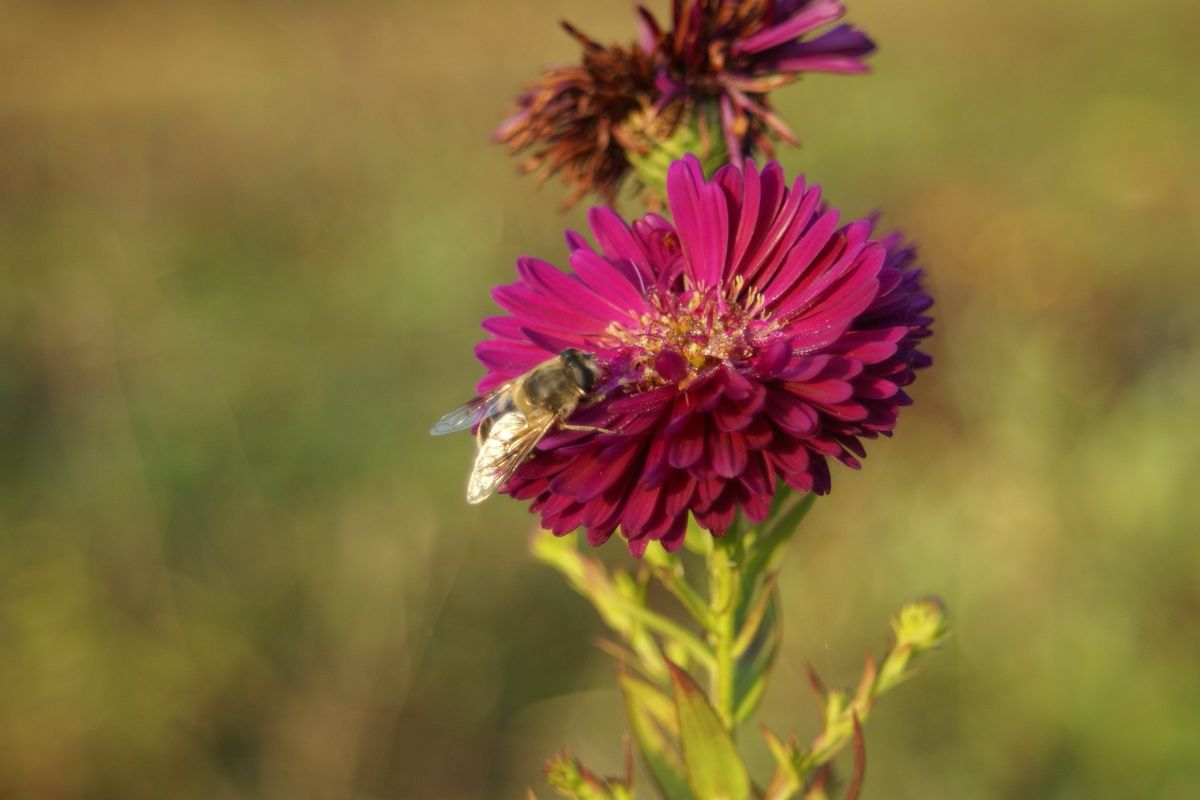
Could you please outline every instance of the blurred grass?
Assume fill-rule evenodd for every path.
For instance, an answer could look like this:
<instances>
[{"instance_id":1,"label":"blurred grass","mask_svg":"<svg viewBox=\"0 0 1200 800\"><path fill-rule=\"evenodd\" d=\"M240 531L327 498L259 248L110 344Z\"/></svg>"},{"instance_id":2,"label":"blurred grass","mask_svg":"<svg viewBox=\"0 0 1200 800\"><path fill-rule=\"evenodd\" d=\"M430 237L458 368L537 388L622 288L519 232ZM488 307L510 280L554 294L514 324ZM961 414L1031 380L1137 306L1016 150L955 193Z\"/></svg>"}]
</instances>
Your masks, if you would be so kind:
<instances>
[{"instance_id":1,"label":"blurred grass","mask_svg":"<svg viewBox=\"0 0 1200 800\"><path fill-rule=\"evenodd\" d=\"M212 3L0 3L0 569L0 798L515 797L563 743L600 769L619 769L621 719L590 611L523 553L529 516L503 499L470 509L460 499L471 442L429 440L427 424L466 395L479 372L470 354L492 285L509 280L518 253L562 260L561 228L581 225L582 209L560 217L557 185L538 192L486 138L516 88L543 66L575 57L553 21L564 16L606 40L632 31L626 4L554 3ZM1066 4L859 0L851 15L883 44L869 79L814 77L778 96L806 147L783 155L788 170L809 172L851 214L877 209L918 238L938 297L935 368L921 378L895 440L876 444L861 474L842 470L793 551L782 582L790 634L765 715L775 729L815 729L802 674L807 659L831 682L851 682L866 648L881 646L887 617L909 595L936 590L953 610L957 637L915 683L888 698L869 726L869 797L1191 798L1200 795L1200 628L1200 498L1200 351L1196 273L1200 244L1200 108L1193 99L1200 11L1184 2Z\"/></svg>"}]
</instances>

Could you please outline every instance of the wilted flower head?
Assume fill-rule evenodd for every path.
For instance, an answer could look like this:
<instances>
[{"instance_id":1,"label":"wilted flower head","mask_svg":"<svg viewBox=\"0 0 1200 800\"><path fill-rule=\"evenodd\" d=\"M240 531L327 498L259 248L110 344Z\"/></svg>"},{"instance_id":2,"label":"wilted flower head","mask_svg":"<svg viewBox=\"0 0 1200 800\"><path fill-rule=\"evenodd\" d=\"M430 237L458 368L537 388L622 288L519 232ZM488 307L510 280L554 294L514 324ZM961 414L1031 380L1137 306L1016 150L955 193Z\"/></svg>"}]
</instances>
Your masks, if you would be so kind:
<instances>
[{"instance_id":1,"label":"wilted flower head","mask_svg":"<svg viewBox=\"0 0 1200 800\"><path fill-rule=\"evenodd\" d=\"M718 105L725 141L731 162L740 166L744 155L773 152L765 133L772 132L792 145L798 142L786 125L772 112L766 93L795 81L804 72L859 73L868 69L862 60L876 48L864 33L846 24L810 38L815 32L843 17L846 8L837 0L674 0L671 30L663 30L650 13L640 7L643 47L652 47L659 55L658 108L680 101L692 104L711 102Z\"/></svg>"},{"instance_id":2,"label":"wilted flower head","mask_svg":"<svg viewBox=\"0 0 1200 800\"><path fill-rule=\"evenodd\" d=\"M795 145L796 137L771 109L768 92L792 82L805 72L855 73L867 71L863 60L875 47L865 34L846 24L818 34L846 11L838 0L674 0L671 28L663 28L649 11L639 6L640 41L627 47L601 45L567 24L563 26L583 47L582 64L549 69L517 98L517 112L502 124L494 136L514 154L531 151L521 168L544 179L559 171L572 189L567 205L593 190L610 202L633 164L661 178L654 151L665 148L669 159L691 150L710 163L742 163L742 158L757 153L772 155L771 135Z\"/></svg>"},{"instance_id":3,"label":"wilted flower head","mask_svg":"<svg viewBox=\"0 0 1200 800\"><path fill-rule=\"evenodd\" d=\"M830 489L829 458L856 468L865 452L861 440L891 433L916 369L930 364L918 345L928 334L930 297L922 291L912 249L901 246L899 236L873 240L871 219L840 225L838 212L822 205L819 187L807 187L801 178L789 191L780 165L724 167L708 182L697 159L690 157L671 166L666 187L674 223L652 213L629 225L608 208L592 209L590 223L598 250L576 234L568 234L572 275L531 257L518 261L518 282L494 290L495 301L511 315L489 318L483 325L493 336L476 347L477 355L489 371L478 387L485 392L525 372L559 350L572 346L595 353L607 373L596 402L581 407L569 421L602 431L554 430L503 491L532 502L545 527L561 535L584 526L593 545L604 542L620 525L632 551L639 556L652 539L672 550L681 544L690 512L702 528L722 536L739 510L752 522L764 521L779 480L798 491L824 493Z\"/></svg>"},{"instance_id":4,"label":"wilted flower head","mask_svg":"<svg viewBox=\"0 0 1200 800\"><path fill-rule=\"evenodd\" d=\"M521 163L522 171L537 174L541 182L559 171L573 188L565 204L570 205L592 190L611 203L630 166L625 152L632 146L624 127L629 117L652 103L654 71L650 55L636 47L603 46L564 23L564 28L584 47L581 65L557 67L546 71L537 82L527 87L517 100L517 111L494 133L494 139L507 145L513 155L530 149L533 153Z\"/></svg>"}]
</instances>

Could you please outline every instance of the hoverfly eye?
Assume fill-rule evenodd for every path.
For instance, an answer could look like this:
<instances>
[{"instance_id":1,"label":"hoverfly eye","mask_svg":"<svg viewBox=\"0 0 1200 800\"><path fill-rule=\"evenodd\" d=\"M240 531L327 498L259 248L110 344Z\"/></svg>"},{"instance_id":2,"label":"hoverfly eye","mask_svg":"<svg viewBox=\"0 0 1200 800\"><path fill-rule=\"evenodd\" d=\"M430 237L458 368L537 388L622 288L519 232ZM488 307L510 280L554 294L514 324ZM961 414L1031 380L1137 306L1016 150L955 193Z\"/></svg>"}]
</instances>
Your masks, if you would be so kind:
<instances>
[{"instance_id":1,"label":"hoverfly eye","mask_svg":"<svg viewBox=\"0 0 1200 800\"><path fill-rule=\"evenodd\" d=\"M572 377L583 392L587 393L591 391L595 383L595 374L588 366L582 363L578 363L572 366Z\"/></svg>"},{"instance_id":2,"label":"hoverfly eye","mask_svg":"<svg viewBox=\"0 0 1200 800\"><path fill-rule=\"evenodd\" d=\"M560 354L564 364L576 385L585 393L590 392L594 385L596 377L592 358L575 348L568 348Z\"/></svg>"}]
</instances>

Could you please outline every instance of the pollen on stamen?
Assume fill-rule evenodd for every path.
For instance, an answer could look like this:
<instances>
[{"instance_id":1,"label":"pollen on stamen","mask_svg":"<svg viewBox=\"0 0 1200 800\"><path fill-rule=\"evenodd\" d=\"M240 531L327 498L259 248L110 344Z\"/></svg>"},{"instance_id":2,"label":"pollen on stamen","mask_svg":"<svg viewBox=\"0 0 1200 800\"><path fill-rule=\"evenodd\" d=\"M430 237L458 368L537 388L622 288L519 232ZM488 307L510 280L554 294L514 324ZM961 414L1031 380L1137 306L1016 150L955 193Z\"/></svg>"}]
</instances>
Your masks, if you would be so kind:
<instances>
[{"instance_id":1,"label":"pollen on stamen","mask_svg":"<svg viewBox=\"0 0 1200 800\"><path fill-rule=\"evenodd\" d=\"M631 368L638 374L634 382L646 388L674 383L669 374L678 370L664 370L655 366L663 352L675 354L687 373L677 378L691 380L720 363L729 363L748 357L752 350L748 335L749 323L756 318L758 308L743 308L739 302L727 299L720 305L712 292L690 291L674 298L674 303L655 297L656 314L642 314L632 326L611 322L605 332L615 346L629 354ZM755 306L761 305L761 294L751 293L748 298Z\"/></svg>"}]
</instances>

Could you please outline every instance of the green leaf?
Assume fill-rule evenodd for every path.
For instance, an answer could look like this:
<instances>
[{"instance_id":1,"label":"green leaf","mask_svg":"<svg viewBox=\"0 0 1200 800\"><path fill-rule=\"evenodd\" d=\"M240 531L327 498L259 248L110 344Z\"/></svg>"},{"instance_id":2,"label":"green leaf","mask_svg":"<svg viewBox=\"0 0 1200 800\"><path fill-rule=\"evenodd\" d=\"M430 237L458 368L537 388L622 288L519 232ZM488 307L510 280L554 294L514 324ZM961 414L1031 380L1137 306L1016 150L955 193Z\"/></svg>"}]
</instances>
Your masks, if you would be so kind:
<instances>
[{"instance_id":1,"label":"green leaf","mask_svg":"<svg viewBox=\"0 0 1200 800\"><path fill-rule=\"evenodd\" d=\"M714 538L710 532L700 527L694 517L689 514L688 525L684 542L684 548L693 554L705 557L712 551Z\"/></svg>"},{"instance_id":2,"label":"green leaf","mask_svg":"<svg viewBox=\"0 0 1200 800\"><path fill-rule=\"evenodd\" d=\"M768 574L776 570L801 523L815 502L815 495L810 493L801 496L784 486L780 486L774 499L769 517L762 523L748 528L742 536L746 554L740 565L743 577L743 602L749 602L755 590Z\"/></svg>"},{"instance_id":3,"label":"green leaf","mask_svg":"<svg viewBox=\"0 0 1200 800\"><path fill-rule=\"evenodd\" d=\"M664 676L666 671L664 665L661 675L651 670L643 658L636 652L621 644L602 637L598 637L593 641L599 649L614 658L618 665L635 671L639 673L653 681L657 681ZM659 652L657 658L661 661L663 655Z\"/></svg>"},{"instance_id":4,"label":"green leaf","mask_svg":"<svg viewBox=\"0 0 1200 800\"><path fill-rule=\"evenodd\" d=\"M746 800L750 795L750 779L737 748L716 712L701 689L688 674L674 665L669 664L673 694L679 726L683 757L692 791L698 800Z\"/></svg>"},{"instance_id":5,"label":"green leaf","mask_svg":"<svg viewBox=\"0 0 1200 800\"><path fill-rule=\"evenodd\" d=\"M674 702L657 688L622 668L618 676L625 703L626 712L634 737L652 775L667 800L692 800L678 746L678 726Z\"/></svg>"},{"instance_id":6,"label":"green leaf","mask_svg":"<svg viewBox=\"0 0 1200 800\"><path fill-rule=\"evenodd\" d=\"M735 711L734 715L735 725L744 722L754 714L765 692L782 640L782 630L779 624L778 607L778 592L773 583L764 597L766 601L756 635L737 663L734 685Z\"/></svg>"},{"instance_id":7,"label":"green leaf","mask_svg":"<svg viewBox=\"0 0 1200 800\"><path fill-rule=\"evenodd\" d=\"M789 499L779 500L778 505L772 512L764 526L769 526L754 554L746 566L745 573L751 578L757 578L760 574L775 570L787 544L797 531L800 523L812 508L816 498L816 494L808 493L798 498L792 498L793 493L780 488L777 498L785 496Z\"/></svg>"},{"instance_id":8,"label":"green leaf","mask_svg":"<svg viewBox=\"0 0 1200 800\"><path fill-rule=\"evenodd\" d=\"M781 507L779 515L771 526L770 535L774 537L789 537L793 535L801 521L806 517L815 502L817 494L810 492L800 497L785 508Z\"/></svg>"},{"instance_id":9,"label":"green leaf","mask_svg":"<svg viewBox=\"0 0 1200 800\"><path fill-rule=\"evenodd\" d=\"M757 636L767 615L768 610L774 611L776 573L770 573L759 591L759 596L745 618L734 642L732 652L735 658L745 654Z\"/></svg>"},{"instance_id":10,"label":"green leaf","mask_svg":"<svg viewBox=\"0 0 1200 800\"><path fill-rule=\"evenodd\" d=\"M802 779L796 769L796 745L794 737L787 744L763 724L762 732L770 751L776 762L777 768L768 787L763 796L765 800L790 800L802 786Z\"/></svg>"},{"instance_id":11,"label":"green leaf","mask_svg":"<svg viewBox=\"0 0 1200 800\"><path fill-rule=\"evenodd\" d=\"M658 548L647 549L646 561L653 566L655 575L666 589L674 596L697 623L707 630L711 630L714 626L715 622L702 597L687 581L683 563L676 557ZM652 558L650 554L657 551L658 555Z\"/></svg>"},{"instance_id":12,"label":"green leaf","mask_svg":"<svg viewBox=\"0 0 1200 800\"><path fill-rule=\"evenodd\" d=\"M553 567L563 575L574 590L590 601L610 628L618 633L638 656L648 671L657 676L665 677L665 667L654 635L659 636L685 649L690 657L709 667L713 664L713 653L702 640L682 625L645 607L645 586L623 571L615 569L611 576L598 559L584 556L579 552L571 536L559 538L547 532L534 536L530 549L537 558Z\"/></svg>"},{"instance_id":13,"label":"green leaf","mask_svg":"<svg viewBox=\"0 0 1200 800\"><path fill-rule=\"evenodd\" d=\"M645 628L684 648L691 656L707 666L714 664L714 657L710 648L694 634L681 625L640 605L618 594L613 595L612 604L626 615L632 622Z\"/></svg>"},{"instance_id":14,"label":"green leaf","mask_svg":"<svg viewBox=\"0 0 1200 800\"><path fill-rule=\"evenodd\" d=\"M574 535L559 537L544 531L535 535L530 542L530 549L535 557L560 572L574 590L589 600L609 627L627 637L633 623L627 614L615 600L619 597L617 588L609 578L602 564L597 559L583 556L576 547Z\"/></svg>"}]
</instances>

